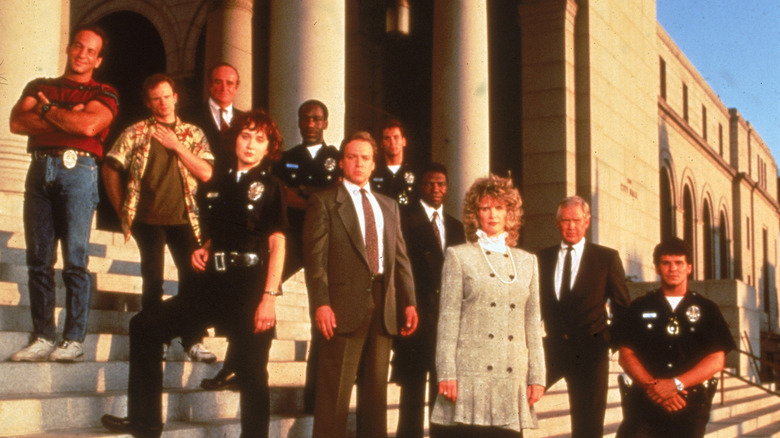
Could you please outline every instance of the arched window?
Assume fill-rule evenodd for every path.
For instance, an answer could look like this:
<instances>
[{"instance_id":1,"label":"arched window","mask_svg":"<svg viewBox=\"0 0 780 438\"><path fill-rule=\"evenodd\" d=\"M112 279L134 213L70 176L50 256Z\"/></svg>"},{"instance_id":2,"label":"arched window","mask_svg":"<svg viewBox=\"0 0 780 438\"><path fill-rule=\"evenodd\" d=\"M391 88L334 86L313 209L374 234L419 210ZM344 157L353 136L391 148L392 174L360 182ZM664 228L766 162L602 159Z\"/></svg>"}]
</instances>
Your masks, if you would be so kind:
<instances>
[{"instance_id":1,"label":"arched window","mask_svg":"<svg viewBox=\"0 0 780 438\"><path fill-rule=\"evenodd\" d=\"M689 278L693 279L696 271L695 266L696 266L695 259L695 234L693 198L689 187L685 185L683 196L683 240L688 244L691 249L693 261L692 259L691 262L694 268Z\"/></svg>"},{"instance_id":2,"label":"arched window","mask_svg":"<svg viewBox=\"0 0 780 438\"><path fill-rule=\"evenodd\" d=\"M703 204L702 218L703 230L703 252L704 274L704 279L714 279L714 264L715 262L713 246L713 229L709 203L706 199Z\"/></svg>"},{"instance_id":3,"label":"arched window","mask_svg":"<svg viewBox=\"0 0 780 438\"><path fill-rule=\"evenodd\" d=\"M660 180L660 213L661 239L663 240L674 236L675 232L675 216L670 175L668 168L665 167L661 169Z\"/></svg>"},{"instance_id":4,"label":"arched window","mask_svg":"<svg viewBox=\"0 0 780 438\"><path fill-rule=\"evenodd\" d=\"M725 212L720 213L718 232L719 238L719 253L720 279L727 279L731 278L730 269L730 254L729 250L730 246L728 228Z\"/></svg>"}]
</instances>

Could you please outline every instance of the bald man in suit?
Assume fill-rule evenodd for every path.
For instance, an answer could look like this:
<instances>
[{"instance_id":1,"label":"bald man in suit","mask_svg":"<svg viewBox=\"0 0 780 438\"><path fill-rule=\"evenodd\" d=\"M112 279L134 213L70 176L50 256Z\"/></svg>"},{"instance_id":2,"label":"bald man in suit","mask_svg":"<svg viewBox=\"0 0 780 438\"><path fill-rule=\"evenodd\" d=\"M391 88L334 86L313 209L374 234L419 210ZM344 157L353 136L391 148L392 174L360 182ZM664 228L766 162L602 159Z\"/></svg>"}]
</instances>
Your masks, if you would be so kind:
<instances>
[{"instance_id":1,"label":"bald man in suit","mask_svg":"<svg viewBox=\"0 0 780 438\"><path fill-rule=\"evenodd\" d=\"M336 438L345 436L352 386L357 378L357 437L386 437L387 376L392 336L399 334L407 336L413 333L417 326L413 277L401 229L398 205L390 198L371 192L368 182L373 169L377 147L372 137L367 132L359 132L342 141L340 165L344 175L343 183L313 194L309 200L303 230L305 275L310 301L316 309L314 323L323 336L318 359L313 438Z\"/></svg>"},{"instance_id":2,"label":"bald man in suit","mask_svg":"<svg viewBox=\"0 0 780 438\"><path fill-rule=\"evenodd\" d=\"M609 364L608 350L611 344L611 334L606 306L608 301L612 313L618 316L627 310L630 303L623 266L618 251L588 242L584 238L591 221L589 204L580 196L573 196L560 201L556 216L556 222L563 238L560 244L541 250L538 254L541 311L546 333L544 341L548 388L564 377L567 383L573 438L602 438L607 396Z\"/></svg>"}]
</instances>

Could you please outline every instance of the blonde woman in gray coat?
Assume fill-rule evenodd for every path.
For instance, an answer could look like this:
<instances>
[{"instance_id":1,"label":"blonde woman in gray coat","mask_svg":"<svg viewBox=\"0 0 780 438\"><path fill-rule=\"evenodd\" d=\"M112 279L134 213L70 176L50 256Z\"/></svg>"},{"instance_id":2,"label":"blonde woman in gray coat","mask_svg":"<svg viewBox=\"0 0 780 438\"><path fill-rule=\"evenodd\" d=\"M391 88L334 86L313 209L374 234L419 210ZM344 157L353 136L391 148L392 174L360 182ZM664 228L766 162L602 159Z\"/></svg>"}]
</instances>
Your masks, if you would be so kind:
<instances>
[{"instance_id":1,"label":"blonde woman in gray coat","mask_svg":"<svg viewBox=\"0 0 780 438\"><path fill-rule=\"evenodd\" d=\"M522 429L538 427L533 405L544 394L545 370L541 331L537 263L534 255L516 248L522 214L522 200L510 179L491 175L475 181L466 195L463 218L468 243L448 248L443 266L436 357L439 391L431 418L431 437L522 437Z\"/></svg>"}]
</instances>

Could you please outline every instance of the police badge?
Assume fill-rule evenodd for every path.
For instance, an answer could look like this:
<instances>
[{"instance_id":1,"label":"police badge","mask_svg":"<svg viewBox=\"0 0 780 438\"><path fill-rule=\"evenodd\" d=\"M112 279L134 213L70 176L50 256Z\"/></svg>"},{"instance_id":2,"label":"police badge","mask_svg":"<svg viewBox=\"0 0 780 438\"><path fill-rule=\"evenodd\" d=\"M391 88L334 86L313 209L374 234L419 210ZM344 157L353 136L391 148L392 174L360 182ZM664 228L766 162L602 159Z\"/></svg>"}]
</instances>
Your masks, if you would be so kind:
<instances>
[{"instance_id":1,"label":"police badge","mask_svg":"<svg viewBox=\"0 0 780 438\"><path fill-rule=\"evenodd\" d=\"M410 185L414 184L415 178L414 174L412 172L408 172L408 171L404 173L404 179L407 184Z\"/></svg>"},{"instance_id":2,"label":"police badge","mask_svg":"<svg viewBox=\"0 0 780 438\"><path fill-rule=\"evenodd\" d=\"M72 149L68 149L62 154L63 166L67 169L71 169L75 167L77 163L78 154Z\"/></svg>"},{"instance_id":3,"label":"police badge","mask_svg":"<svg viewBox=\"0 0 780 438\"><path fill-rule=\"evenodd\" d=\"M696 322L700 319L701 315L701 311L699 307L695 305L691 305L686 311L686 316L688 320L692 323Z\"/></svg>"},{"instance_id":4,"label":"police badge","mask_svg":"<svg viewBox=\"0 0 780 438\"><path fill-rule=\"evenodd\" d=\"M323 165L327 172L333 172L336 167L337 164L335 159L331 157L329 157L324 161Z\"/></svg>"},{"instance_id":5,"label":"police badge","mask_svg":"<svg viewBox=\"0 0 780 438\"><path fill-rule=\"evenodd\" d=\"M250 185L248 192L248 198L253 201L257 200L261 197L263 193L265 188L263 183L259 182L255 182Z\"/></svg>"},{"instance_id":6,"label":"police badge","mask_svg":"<svg viewBox=\"0 0 780 438\"><path fill-rule=\"evenodd\" d=\"M678 322L676 317L672 317L674 318L671 318L666 328L667 332L671 335L675 336L679 334L680 330L679 322Z\"/></svg>"}]
</instances>

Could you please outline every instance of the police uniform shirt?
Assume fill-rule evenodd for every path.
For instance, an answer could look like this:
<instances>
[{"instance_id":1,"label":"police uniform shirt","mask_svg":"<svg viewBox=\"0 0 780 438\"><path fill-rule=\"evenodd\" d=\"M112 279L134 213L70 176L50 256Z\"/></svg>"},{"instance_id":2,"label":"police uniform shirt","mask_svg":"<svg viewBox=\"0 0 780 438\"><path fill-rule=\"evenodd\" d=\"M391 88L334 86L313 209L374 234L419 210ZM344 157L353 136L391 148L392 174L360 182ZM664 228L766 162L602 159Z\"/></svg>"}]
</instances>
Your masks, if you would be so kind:
<instances>
[{"instance_id":1,"label":"police uniform shirt","mask_svg":"<svg viewBox=\"0 0 780 438\"><path fill-rule=\"evenodd\" d=\"M200 214L203 219L204 233L205 237L212 240L212 248L217 251L255 252L260 256L263 263L267 262L268 237L277 232L285 233L288 228L285 199L283 195L281 182L275 177L267 173L260 165L243 174L237 181L235 170L231 169L218 175L200 191L201 201Z\"/></svg>"},{"instance_id":2,"label":"police uniform shirt","mask_svg":"<svg viewBox=\"0 0 780 438\"><path fill-rule=\"evenodd\" d=\"M307 186L321 187L328 186L337 181L340 175L340 169L338 165L340 157L340 152L335 146L327 145L323 143L313 158L307 146L301 144L283 153L281 161L274 167L274 174L285 184L291 188L297 188L302 185Z\"/></svg>"},{"instance_id":3,"label":"police uniform shirt","mask_svg":"<svg viewBox=\"0 0 780 438\"><path fill-rule=\"evenodd\" d=\"M402 163L394 174L383 161L377 163L376 167L371 177L370 183L372 190L385 195L394 199L402 205L407 205L412 201L414 193L414 188L416 181L416 174L410 165L406 162Z\"/></svg>"},{"instance_id":4,"label":"police uniform shirt","mask_svg":"<svg viewBox=\"0 0 780 438\"><path fill-rule=\"evenodd\" d=\"M736 347L728 326L716 304L712 301L692 291L688 291L674 311L661 290L655 290L632 302L627 312L617 321L613 336L615 345L630 347L650 374L657 378L674 378L691 369L707 355L719 351L727 353Z\"/></svg>"}]
</instances>

